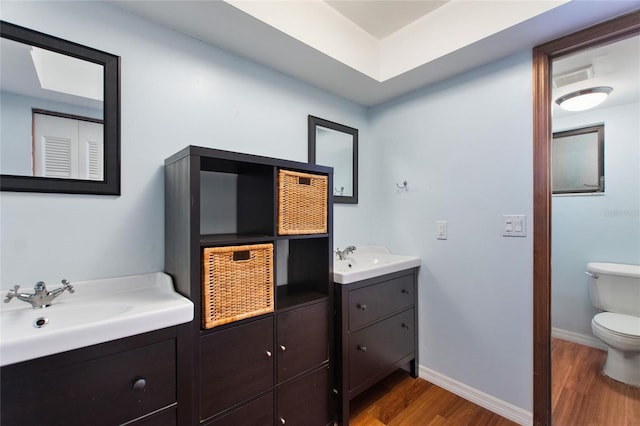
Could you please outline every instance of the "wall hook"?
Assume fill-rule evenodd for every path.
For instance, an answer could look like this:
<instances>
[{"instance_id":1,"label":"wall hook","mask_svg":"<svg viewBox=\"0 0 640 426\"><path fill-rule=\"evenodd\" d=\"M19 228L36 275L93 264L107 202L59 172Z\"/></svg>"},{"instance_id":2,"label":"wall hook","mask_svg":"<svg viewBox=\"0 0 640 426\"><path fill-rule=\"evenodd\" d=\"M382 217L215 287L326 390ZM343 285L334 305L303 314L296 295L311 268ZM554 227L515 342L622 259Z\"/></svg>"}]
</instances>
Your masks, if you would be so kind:
<instances>
[{"instance_id":1,"label":"wall hook","mask_svg":"<svg viewBox=\"0 0 640 426\"><path fill-rule=\"evenodd\" d=\"M404 180L402 185L396 183L396 185L399 191L398 192L404 191L408 191L407 181L405 180Z\"/></svg>"}]
</instances>

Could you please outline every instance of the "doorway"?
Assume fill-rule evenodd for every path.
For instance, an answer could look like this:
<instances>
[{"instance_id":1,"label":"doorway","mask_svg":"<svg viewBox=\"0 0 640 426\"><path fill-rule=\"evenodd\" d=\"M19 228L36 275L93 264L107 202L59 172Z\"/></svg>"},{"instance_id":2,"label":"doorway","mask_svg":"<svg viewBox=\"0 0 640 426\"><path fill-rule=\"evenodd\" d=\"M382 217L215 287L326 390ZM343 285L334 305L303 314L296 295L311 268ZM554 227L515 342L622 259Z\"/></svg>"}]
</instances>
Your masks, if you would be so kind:
<instances>
[{"instance_id":1,"label":"doorway","mask_svg":"<svg viewBox=\"0 0 640 426\"><path fill-rule=\"evenodd\" d=\"M551 191L551 143L552 137L551 114L551 65L553 60L582 50L624 39L640 33L640 11L638 11L586 29L534 48L533 53L533 88L534 106L533 110L534 152L534 181L533 242L534 248L533 271L533 321L534 325L533 384L533 407L534 425L550 425L552 420L551 391Z\"/></svg>"}]
</instances>

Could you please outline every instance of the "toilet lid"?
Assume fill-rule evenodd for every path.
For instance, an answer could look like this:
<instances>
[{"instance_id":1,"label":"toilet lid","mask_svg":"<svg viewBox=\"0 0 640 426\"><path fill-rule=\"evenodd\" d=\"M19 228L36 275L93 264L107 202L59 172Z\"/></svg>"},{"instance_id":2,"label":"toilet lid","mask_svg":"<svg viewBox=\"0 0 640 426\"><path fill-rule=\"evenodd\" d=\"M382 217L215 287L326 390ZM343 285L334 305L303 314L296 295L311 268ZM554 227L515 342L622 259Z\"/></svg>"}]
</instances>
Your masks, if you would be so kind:
<instances>
[{"instance_id":1,"label":"toilet lid","mask_svg":"<svg viewBox=\"0 0 640 426\"><path fill-rule=\"evenodd\" d=\"M623 314L607 312L596 314L593 320L599 325L617 334L640 338L640 317L637 317Z\"/></svg>"}]
</instances>

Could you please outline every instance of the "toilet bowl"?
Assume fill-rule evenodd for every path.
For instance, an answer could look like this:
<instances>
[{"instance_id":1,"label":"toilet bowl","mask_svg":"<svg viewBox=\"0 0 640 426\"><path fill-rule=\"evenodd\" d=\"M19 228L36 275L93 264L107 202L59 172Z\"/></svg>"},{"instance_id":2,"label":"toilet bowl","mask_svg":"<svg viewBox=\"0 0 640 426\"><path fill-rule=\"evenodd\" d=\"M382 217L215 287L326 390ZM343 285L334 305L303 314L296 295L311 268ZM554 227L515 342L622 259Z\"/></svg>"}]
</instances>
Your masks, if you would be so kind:
<instances>
[{"instance_id":1,"label":"toilet bowl","mask_svg":"<svg viewBox=\"0 0 640 426\"><path fill-rule=\"evenodd\" d=\"M605 311L595 315L592 321L592 329L594 336L604 342L608 347L607 357L603 369L604 374L618 381L640 387L640 265L632 265L609 263L588 263L586 272L589 276L591 301L594 306Z\"/></svg>"}]
</instances>

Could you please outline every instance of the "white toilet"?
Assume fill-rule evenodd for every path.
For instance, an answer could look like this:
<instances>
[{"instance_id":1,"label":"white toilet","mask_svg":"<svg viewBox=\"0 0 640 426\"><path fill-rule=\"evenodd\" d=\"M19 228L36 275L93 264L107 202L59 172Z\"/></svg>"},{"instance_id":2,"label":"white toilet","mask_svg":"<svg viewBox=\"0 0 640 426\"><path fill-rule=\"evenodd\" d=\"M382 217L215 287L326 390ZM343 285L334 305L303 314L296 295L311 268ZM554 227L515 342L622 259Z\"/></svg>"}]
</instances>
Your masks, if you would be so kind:
<instances>
[{"instance_id":1,"label":"white toilet","mask_svg":"<svg viewBox=\"0 0 640 426\"><path fill-rule=\"evenodd\" d=\"M593 306L605 311L594 316L592 320L592 328L593 334L608 346L608 354L603 370L604 374L618 381L640 387L640 265L633 265L610 263L588 263L586 272L590 277L590 293Z\"/></svg>"}]
</instances>

